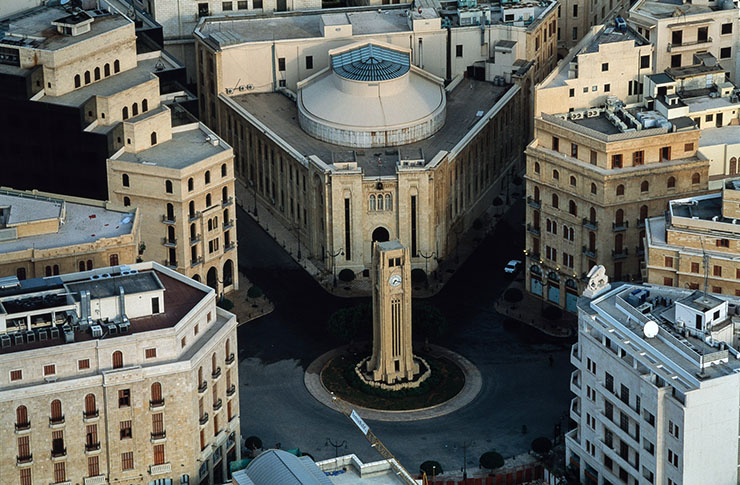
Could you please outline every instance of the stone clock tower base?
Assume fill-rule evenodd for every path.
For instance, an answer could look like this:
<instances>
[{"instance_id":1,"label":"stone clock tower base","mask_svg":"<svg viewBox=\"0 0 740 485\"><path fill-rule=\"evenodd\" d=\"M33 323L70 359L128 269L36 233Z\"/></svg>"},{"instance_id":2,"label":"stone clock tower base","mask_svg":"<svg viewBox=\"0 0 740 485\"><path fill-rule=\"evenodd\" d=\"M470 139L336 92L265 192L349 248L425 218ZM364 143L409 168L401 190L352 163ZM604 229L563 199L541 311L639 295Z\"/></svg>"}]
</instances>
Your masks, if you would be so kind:
<instances>
[{"instance_id":1,"label":"stone clock tower base","mask_svg":"<svg viewBox=\"0 0 740 485\"><path fill-rule=\"evenodd\" d=\"M385 242L374 242L373 247L373 268L371 272L373 313L373 351L365 369L371 376L372 381L383 383L390 386L418 381L420 367L413 354L412 347L411 306L411 268L408 249L397 240Z\"/></svg>"}]
</instances>

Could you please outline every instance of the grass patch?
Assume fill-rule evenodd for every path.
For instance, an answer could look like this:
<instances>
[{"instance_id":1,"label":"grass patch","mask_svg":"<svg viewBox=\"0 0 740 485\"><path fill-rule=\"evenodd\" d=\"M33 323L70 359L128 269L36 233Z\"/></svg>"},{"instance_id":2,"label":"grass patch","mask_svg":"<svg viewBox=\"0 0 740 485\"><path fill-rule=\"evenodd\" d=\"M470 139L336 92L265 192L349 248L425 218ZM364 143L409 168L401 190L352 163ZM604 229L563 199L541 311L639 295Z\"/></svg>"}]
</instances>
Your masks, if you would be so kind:
<instances>
[{"instance_id":1,"label":"grass patch","mask_svg":"<svg viewBox=\"0 0 740 485\"><path fill-rule=\"evenodd\" d=\"M355 366L362 358L346 354L341 354L330 361L321 374L322 382L327 389L346 401L363 407L384 410L409 410L429 407L447 401L456 395L462 390L464 383L464 376L460 368L448 359L432 357L426 354L417 354L427 361L432 371L431 376L417 388L413 388L396 391L389 391L375 388L361 381L354 372Z\"/></svg>"}]
</instances>

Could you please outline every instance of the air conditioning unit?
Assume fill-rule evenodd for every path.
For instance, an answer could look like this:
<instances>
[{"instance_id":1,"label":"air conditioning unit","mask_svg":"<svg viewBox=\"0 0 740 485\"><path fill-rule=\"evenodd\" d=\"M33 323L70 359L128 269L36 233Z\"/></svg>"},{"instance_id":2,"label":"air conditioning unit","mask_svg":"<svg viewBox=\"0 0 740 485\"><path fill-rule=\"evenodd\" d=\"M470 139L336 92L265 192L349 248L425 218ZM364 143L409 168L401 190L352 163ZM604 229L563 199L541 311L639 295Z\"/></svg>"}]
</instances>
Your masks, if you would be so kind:
<instances>
[{"instance_id":1,"label":"air conditioning unit","mask_svg":"<svg viewBox=\"0 0 740 485\"><path fill-rule=\"evenodd\" d=\"M9 347L11 344L11 340L9 336L7 335L0 335L0 346L4 348L7 347Z\"/></svg>"},{"instance_id":2,"label":"air conditioning unit","mask_svg":"<svg viewBox=\"0 0 740 485\"><path fill-rule=\"evenodd\" d=\"M39 342L40 341L44 341L48 339L48 334L46 330L44 329L38 331Z\"/></svg>"},{"instance_id":3,"label":"air conditioning unit","mask_svg":"<svg viewBox=\"0 0 740 485\"><path fill-rule=\"evenodd\" d=\"M233 94L234 90L233 88L226 88L226 93L229 94Z\"/></svg>"},{"instance_id":4,"label":"air conditioning unit","mask_svg":"<svg viewBox=\"0 0 740 485\"><path fill-rule=\"evenodd\" d=\"M52 328L50 331L50 335L51 339L55 339L59 338L59 330L56 328Z\"/></svg>"},{"instance_id":5,"label":"air conditioning unit","mask_svg":"<svg viewBox=\"0 0 740 485\"><path fill-rule=\"evenodd\" d=\"M22 335L18 334L17 334L15 335L14 336L14 345L22 345L24 341Z\"/></svg>"},{"instance_id":6,"label":"air conditioning unit","mask_svg":"<svg viewBox=\"0 0 740 485\"><path fill-rule=\"evenodd\" d=\"M108 333L111 335L117 334L118 333L118 329L117 325L113 324L109 324L107 325Z\"/></svg>"},{"instance_id":7,"label":"air conditioning unit","mask_svg":"<svg viewBox=\"0 0 740 485\"><path fill-rule=\"evenodd\" d=\"M587 111L586 116L590 118L599 116L600 111L597 109L591 109Z\"/></svg>"},{"instance_id":8,"label":"air conditioning unit","mask_svg":"<svg viewBox=\"0 0 740 485\"><path fill-rule=\"evenodd\" d=\"M56 382L57 379L56 376L46 376L48 377L44 377L45 382L50 383Z\"/></svg>"},{"instance_id":9,"label":"air conditioning unit","mask_svg":"<svg viewBox=\"0 0 740 485\"><path fill-rule=\"evenodd\" d=\"M98 338L102 337L103 333L102 327L99 325L94 325L90 326L93 338Z\"/></svg>"}]
</instances>

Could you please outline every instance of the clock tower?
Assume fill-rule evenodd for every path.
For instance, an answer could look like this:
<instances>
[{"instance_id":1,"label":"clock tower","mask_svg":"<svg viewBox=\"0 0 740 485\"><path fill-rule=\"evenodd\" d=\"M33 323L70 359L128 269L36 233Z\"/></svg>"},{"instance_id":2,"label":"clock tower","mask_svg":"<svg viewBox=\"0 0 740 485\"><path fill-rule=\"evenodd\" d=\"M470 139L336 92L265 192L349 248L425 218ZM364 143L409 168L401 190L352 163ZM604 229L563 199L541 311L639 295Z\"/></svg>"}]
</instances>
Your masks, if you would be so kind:
<instances>
[{"instance_id":1,"label":"clock tower","mask_svg":"<svg viewBox=\"0 0 740 485\"><path fill-rule=\"evenodd\" d=\"M380 381L390 385L412 380L419 372L419 365L414 360L412 349L411 304L411 270L408 250L397 240L385 242L373 242L373 268L371 272L373 315L373 353L367 364L367 371L371 373L374 381Z\"/></svg>"}]
</instances>

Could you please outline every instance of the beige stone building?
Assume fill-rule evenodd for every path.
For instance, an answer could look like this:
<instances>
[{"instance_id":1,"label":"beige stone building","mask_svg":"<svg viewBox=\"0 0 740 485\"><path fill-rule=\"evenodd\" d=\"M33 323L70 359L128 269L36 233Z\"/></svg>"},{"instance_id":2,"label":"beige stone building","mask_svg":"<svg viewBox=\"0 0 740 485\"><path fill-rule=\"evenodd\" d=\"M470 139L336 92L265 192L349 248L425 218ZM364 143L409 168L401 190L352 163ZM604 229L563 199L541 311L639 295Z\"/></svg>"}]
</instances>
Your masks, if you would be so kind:
<instances>
[{"instance_id":1,"label":"beige stone building","mask_svg":"<svg viewBox=\"0 0 740 485\"><path fill-rule=\"evenodd\" d=\"M0 410L5 418L0 425L7 442L0 456L0 472L4 483L27 485L42 483L65 484L145 483L198 484L223 483L227 476L227 462L240 458L240 439L235 316L216 307L215 290L156 263L141 263L49 277L28 282L5 279L0 296Z\"/></svg>"},{"instance_id":2,"label":"beige stone building","mask_svg":"<svg viewBox=\"0 0 740 485\"><path fill-rule=\"evenodd\" d=\"M60 274L114 265L135 263L139 254L140 234L140 214L138 209L131 210L98 201L59 196L55 194L34 193L0 189L0 276L16 276L20 280Z\"/></svg>"},{"instance_id":3,"label":"beige stone building","mask_svg":"<svg viewBox=\"0 0 740 485\"><path fill-rule=\"evenodd\" d=\"M722 192L703 196L673 200L665 216L646 220L646 235L645 278L648 283L704 290L713 293L740 296L740 233L737 222L740 217L740 183L729 180Z\"/></svg>"},{"instance_id":4,"label":"beige stone building","mask_svg":"<svg viewBox=\"0 0 740 485\"><path fill-rule=\"evenodd\" d=\"M572 48L577 45L582 38L587 35L591 28L603 24L610 24L618 15L624 15L629 8L630 4L629 0L566 0L558 5L558 21L557 44L561 57L565 57Z\"/></svg>"}]
</instances>

